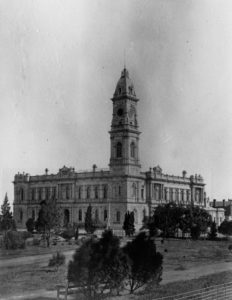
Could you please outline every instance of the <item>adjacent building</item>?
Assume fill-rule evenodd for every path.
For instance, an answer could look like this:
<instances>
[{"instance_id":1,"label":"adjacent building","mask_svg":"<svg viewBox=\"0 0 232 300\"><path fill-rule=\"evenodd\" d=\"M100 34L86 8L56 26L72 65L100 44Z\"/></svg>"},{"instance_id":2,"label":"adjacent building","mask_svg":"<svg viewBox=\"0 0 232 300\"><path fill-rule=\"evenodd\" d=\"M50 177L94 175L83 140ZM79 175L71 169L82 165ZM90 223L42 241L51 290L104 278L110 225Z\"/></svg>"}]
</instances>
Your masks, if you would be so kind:
<instances>
[{"instance_id":1,"label":"adjacent building","mask_svg":"<svg viewBox=\"0 0 232 300\"><path fill-rule=\"evenodd\" d=\"M203 178L199 175L187 176L186 170L179 176L165 174L159 165L146 171L142 171L139 153L140 135L138 120L139 110L138 106L139 100L136 95L133 83L126 68L124 68L118 81L112 100L112 120L110 132L110 156L108 169L99 169L95 164L90 171L78 172L72 167L61 167L57 174L49 174L47 168L44 174L32 176L26 173L16 174L14 178L14 216L18 227L25 227L26 220L30 217L37 217L40 206L40 202L44 200L48 201L55 200L63 210L64 222L83 224L88 205L91 204L93 211L93 217L116 231L122 229L125 212L134 211L136 229L141 227L144 216L148 216L158 205L174 201L179 204L186 205L197 205L203 207L207 206L204 189L205 185Z\"/></svg>"}]
</instances>

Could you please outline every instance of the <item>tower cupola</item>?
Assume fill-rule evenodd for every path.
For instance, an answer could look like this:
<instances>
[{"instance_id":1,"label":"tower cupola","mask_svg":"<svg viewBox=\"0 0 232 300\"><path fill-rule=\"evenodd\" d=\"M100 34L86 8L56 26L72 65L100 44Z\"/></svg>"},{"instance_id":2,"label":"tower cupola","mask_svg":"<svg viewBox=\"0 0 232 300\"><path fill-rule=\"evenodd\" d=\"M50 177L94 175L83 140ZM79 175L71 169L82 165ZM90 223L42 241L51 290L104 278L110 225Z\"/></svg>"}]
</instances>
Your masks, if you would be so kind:
<instances>
[{"instance_id":1,"label":"tower cupola","mask_svg":"<svg viewBox=\"0 0 232 300\"><path fill-rule=\"evenodd\" d=\"M114 97L128 96L132 97L136 97L136 96L133 83L131 79L129 77L129 73L127 69L125 68L124 68L121 73L121 76L117 83L116 88L114 93Z\"/></svg>"}]
</instances>

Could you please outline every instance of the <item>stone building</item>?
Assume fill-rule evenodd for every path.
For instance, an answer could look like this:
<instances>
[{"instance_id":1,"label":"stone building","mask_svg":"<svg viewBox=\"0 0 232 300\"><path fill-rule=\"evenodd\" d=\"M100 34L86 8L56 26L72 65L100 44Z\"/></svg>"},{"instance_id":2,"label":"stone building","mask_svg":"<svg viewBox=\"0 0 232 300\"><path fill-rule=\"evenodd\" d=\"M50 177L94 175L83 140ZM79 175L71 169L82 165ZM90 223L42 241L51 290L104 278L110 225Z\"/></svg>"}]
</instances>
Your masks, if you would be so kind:
<instances>
[{"instance_id":1,"label":"stone building","mask_svg":"<svg viewBox=\"0 0 232 300\"><path fill-rule=\"evenodd\" d=\"M62 167L57 174L48 174L48 170L42 175L16 174L14 180L14 216L18 227L25 227L26 220L30 217L37 217L41 201L55 199L58 205L62 208L65 221L71 223L84 223L86 209L90 203L93 208L93 217L108 225L115 230L121 230L126 211L133 211L135 216L135 223L137 230L141 227L144 216L148 215L159 205L173 201L183 205L192 204L206 207L203 178L199 175L188 176L184 170L181 176L168 175L163 173L162 169L158 166L151 168L146 172L142 171L139 154L139 140L140 134L138 122L138 104L139 100L136 96L134 86L129 76L128 70L124 68L118 82L112 99L113 113L110 134L110 144L111 149L108 169L98 169L94 164L92 170L80 173L73 168Z\"/></svg>"}]
</instances>

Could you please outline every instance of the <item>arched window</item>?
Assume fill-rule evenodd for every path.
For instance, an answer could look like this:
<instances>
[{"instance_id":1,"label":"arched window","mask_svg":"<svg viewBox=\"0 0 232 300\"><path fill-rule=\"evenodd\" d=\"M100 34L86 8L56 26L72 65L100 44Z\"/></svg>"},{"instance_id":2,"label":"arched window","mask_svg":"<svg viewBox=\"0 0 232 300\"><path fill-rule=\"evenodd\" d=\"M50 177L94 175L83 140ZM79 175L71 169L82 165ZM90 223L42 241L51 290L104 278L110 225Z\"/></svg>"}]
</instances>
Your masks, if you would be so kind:
<instances>
[{"instance_id":1,"label":"arched window","mask_svg":"<svg viewBox=\"0 0 232 300\"><path fill-rule=\"evenodd\" d=\"M78 219L81 223L82 219L82 211L83 210L79 209L78 218Z\"/></svg>"},{"instance_id":2,"label":"arched window","mask_svg":"<svg viewBox=\"0 0 232 300\"><path fill-rule=\"evenodd\" d=\"M130 146L130 153L132 158L135 158L135 145L133 141Z\"/></svg>"},{"instance_id":3,"label":"arched window","mask_svg":"<svg viewBox=\"0 0 232 300\"><path fill-rule=\"evenodd\" d=\"M87 187L87 199L91 198L90 197L90 187Z\"/></svg>"},{"instance_id":4,"label":"arched window","mask_svg":"<svg viewBox=\"0 0 232 300\"><path fill-rule=\"evenodd\" d=\"M104 186L103 193L103 198L106 199L107 197L107 186Z\"/></svg>"},{"instance_id":5,"label":"arched window","mask_svg":"<svg viewBox=\"0 0 232 300\"><path fill-rule=\"evenodd\" d=\"M98 187L95 187L95 199L98 199Z\"/></svg>"},{"instance_id":6,"label":"arched window","mask_svg":"<svg viewBox=\"0 0 232 300\"><path fill-rule=\"evenodd\" d=\"M116 214L116 222L119 223L120 223L120 211L117 211Z\"/></svg>"},{"instance_id":7,"label":"arched window","mask_svg":"<svg viewBox=\"0 0 232 300\"><path fill-rule=\"evenodd\" d=\"M122 145L119 141L116 146L116 157L118 158L122 157Z\"/></svg>"},{"instance_id":8,"label":"arched window","mask_svg":"<svg viewBox=\"0 0 232 300\"><path fill-rule=\"evenodd\" d=\"M107 210L105 208L104 213L104 221L106 221L108 216L107 215Z\"/></svg>"}]
</instances>

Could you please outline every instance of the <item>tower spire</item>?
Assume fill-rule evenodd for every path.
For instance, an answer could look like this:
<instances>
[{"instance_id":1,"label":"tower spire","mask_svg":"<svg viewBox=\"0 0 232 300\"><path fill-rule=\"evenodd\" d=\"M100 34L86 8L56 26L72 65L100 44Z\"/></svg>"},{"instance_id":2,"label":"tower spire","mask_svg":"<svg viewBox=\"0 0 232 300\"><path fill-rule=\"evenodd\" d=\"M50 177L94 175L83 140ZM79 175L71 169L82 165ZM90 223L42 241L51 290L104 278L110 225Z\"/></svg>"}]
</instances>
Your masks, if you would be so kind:
<instances>
[{"instance_id":1,"label":"tower spire","mask_svg":"<svg viewBox=\"0 0 232 300\"><path fill-rule=\"evenodd\" d=\"M126 69L126 49L124 47L124 69Z\"/></svg>"}]
</instances>

